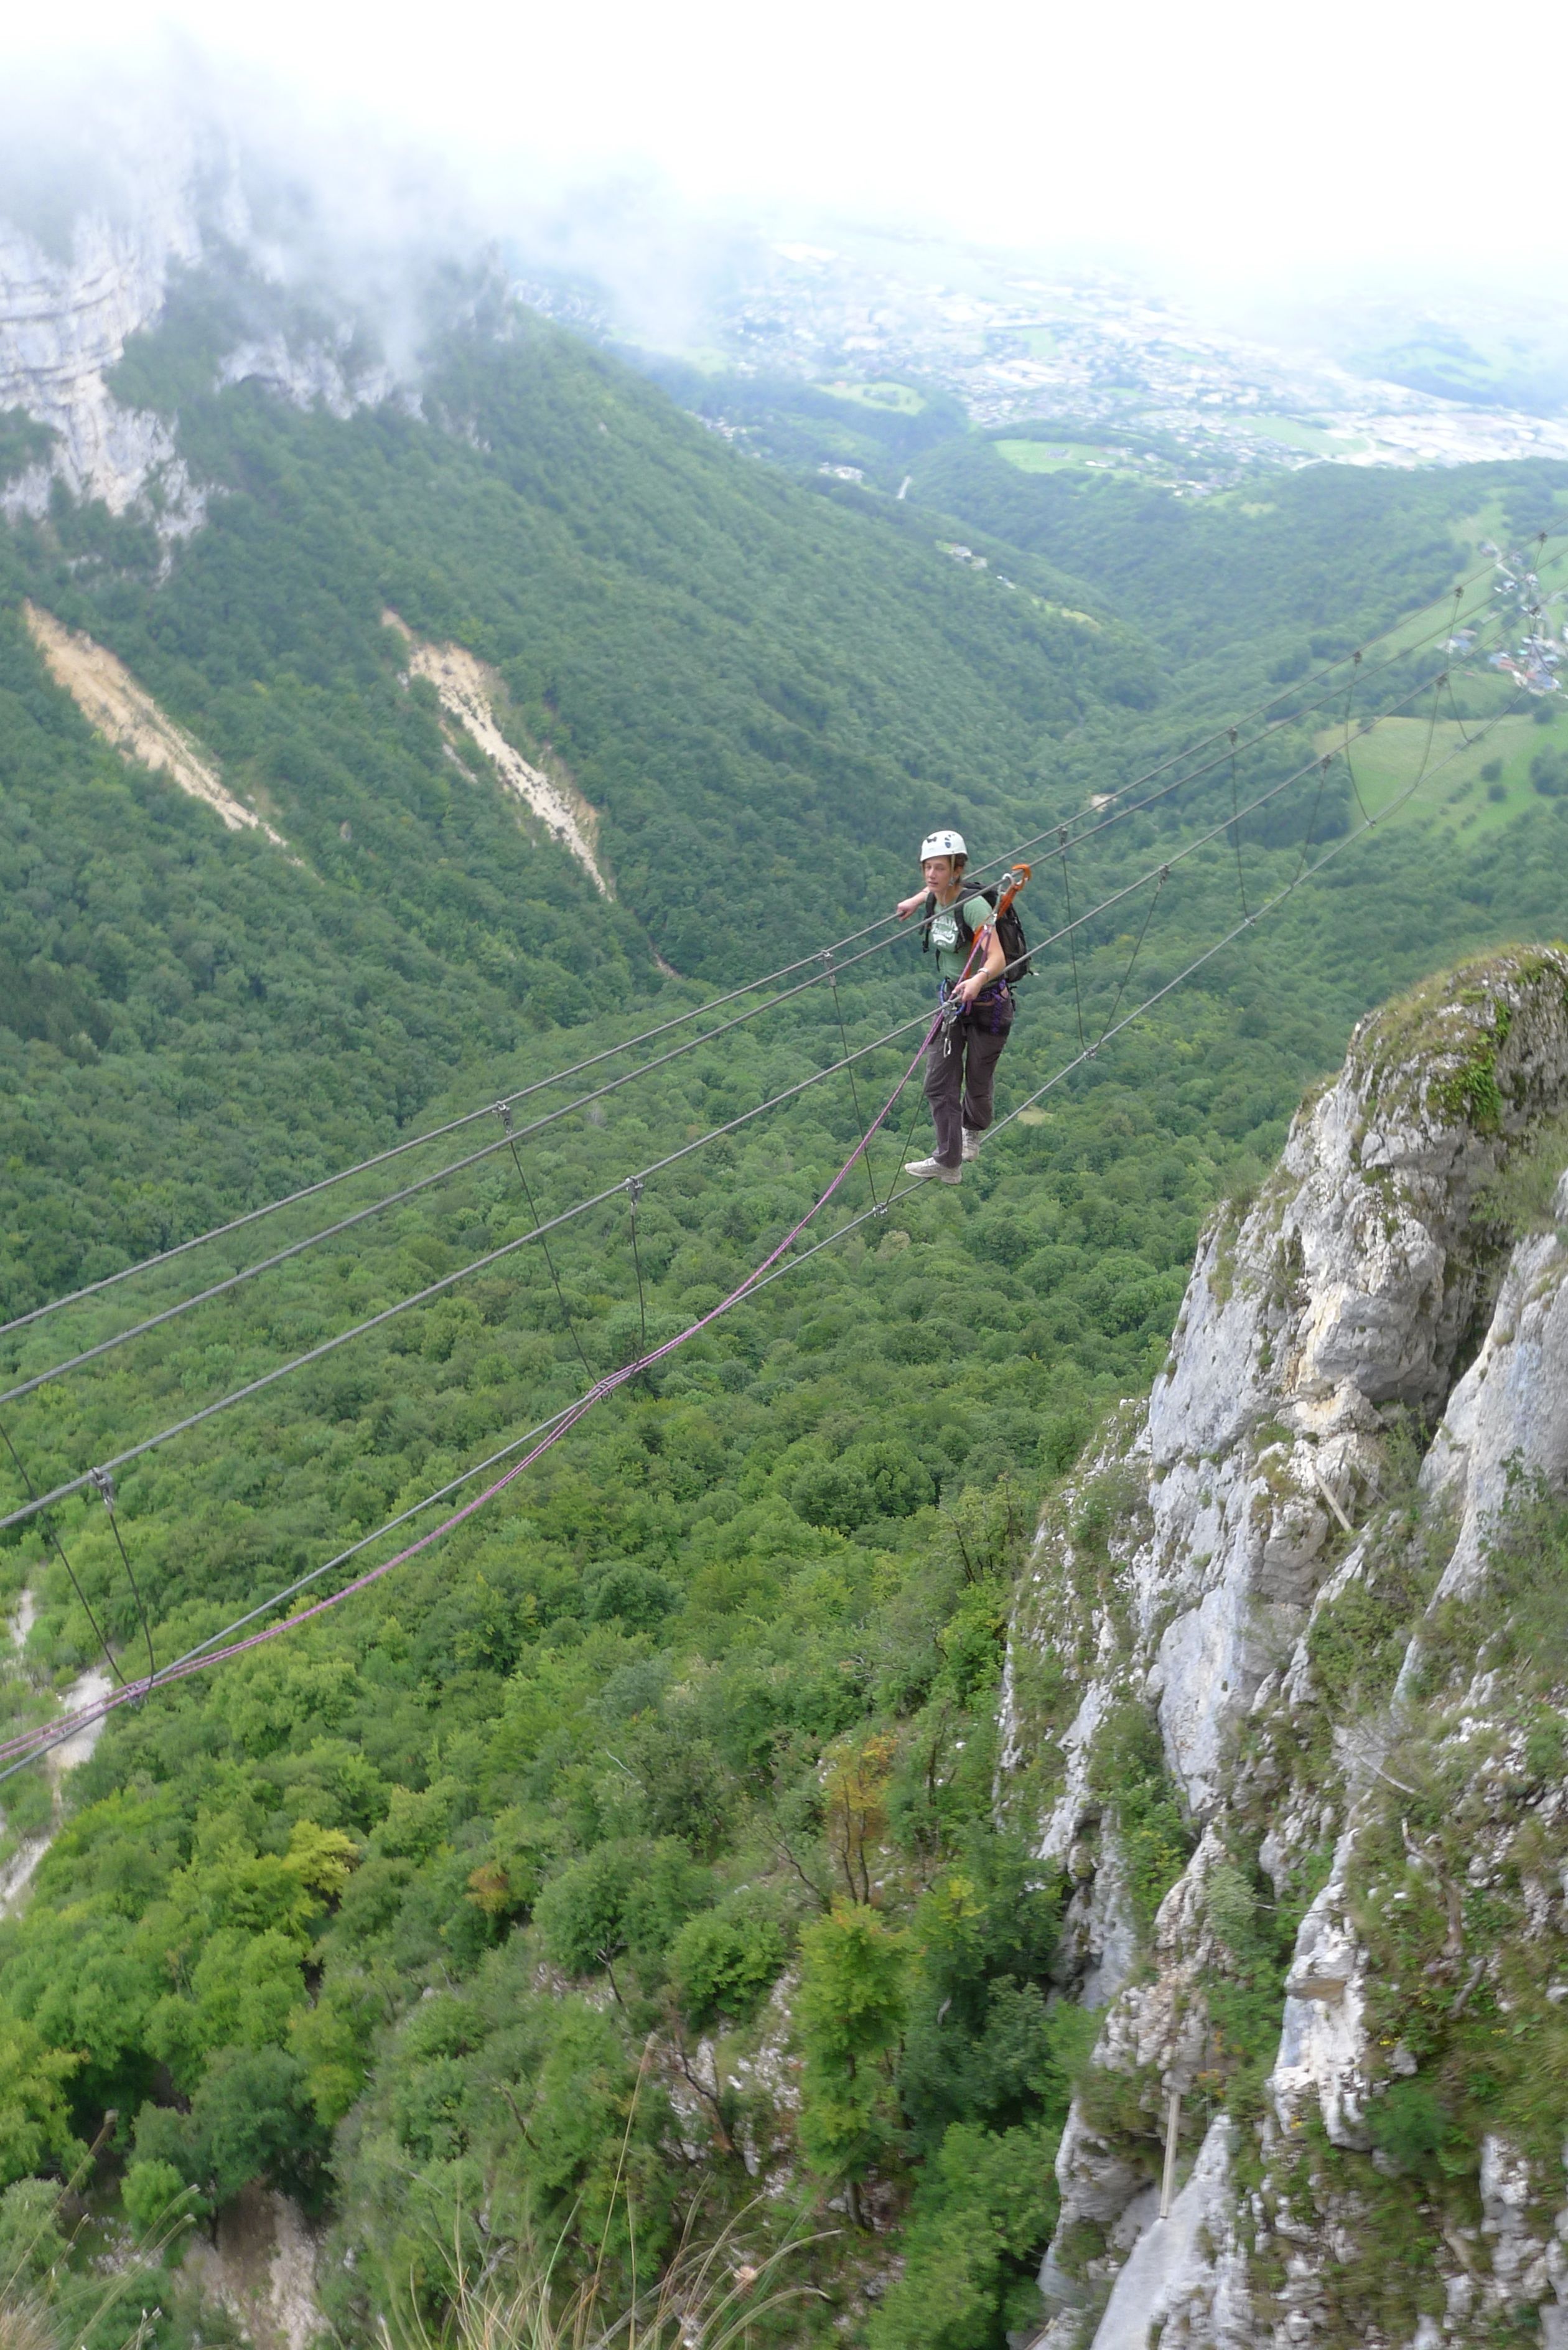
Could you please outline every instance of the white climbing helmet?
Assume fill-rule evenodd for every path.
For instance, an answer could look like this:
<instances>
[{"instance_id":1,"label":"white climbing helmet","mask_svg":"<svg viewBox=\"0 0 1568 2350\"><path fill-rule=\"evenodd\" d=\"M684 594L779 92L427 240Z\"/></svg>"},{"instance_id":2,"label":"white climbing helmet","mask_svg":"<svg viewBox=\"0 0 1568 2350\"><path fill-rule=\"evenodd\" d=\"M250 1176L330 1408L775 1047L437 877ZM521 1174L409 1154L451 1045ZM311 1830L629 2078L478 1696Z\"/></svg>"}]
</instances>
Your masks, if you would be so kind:
<instances>
[{"instance_id":1,"label":"white climbing helmet","mask_svg":"<svg viewBox=\"0 0 1568 2350\"><path fill-rule=\"evenodd\" d=\"M922 842L919 853L920 862L933 857L967 858L968 852L963 837L956 829L943 828L931 833Z\"/></svg>"}]
</instances>

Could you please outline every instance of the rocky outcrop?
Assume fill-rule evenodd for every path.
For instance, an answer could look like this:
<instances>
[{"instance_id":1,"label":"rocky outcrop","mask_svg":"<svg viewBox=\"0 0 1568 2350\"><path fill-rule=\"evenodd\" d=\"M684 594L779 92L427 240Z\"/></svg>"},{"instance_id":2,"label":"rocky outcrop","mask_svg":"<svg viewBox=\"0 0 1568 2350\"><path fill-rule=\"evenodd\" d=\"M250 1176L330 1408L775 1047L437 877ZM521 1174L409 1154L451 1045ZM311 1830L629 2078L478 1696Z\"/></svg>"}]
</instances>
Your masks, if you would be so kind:
<instances>
[{"instance_id":1,"label":"rocky outcrop","mask_svg":"<svg viewBox=\"0 0 1568 2350\"><path fill-rule=\"evenodd\" d=\"M172 267L196 260L202 243L186 175L152 169L134 213L119 219L89 213L75 221L67 254L54 255L18 228L0 222L0 409L20 409L55 435L52 454L0 488L0 507L9 514L43 514L56 477L77 497L101 498L116 515L149 490L155 491L165 530L172 535L196 526L202 509L164 418L124 407L110 394L105 375L121 357L128 338L158 317Z\"/></svg>"},{"instance_id":2,"label":"rocky outcrop","mask_svg":"<svg viewBox=\"0 0 1568 2350\"><path fill-rule=\"evenodd\" d=\"M1044 2275L1053 2345L1481 2342L1500 2324L1557 2321L1563 2143L1568 2111L1568 1637L1559 1668L1523 1638L1497 1544L1507 1513L1568 1477L1568 1251L1551 1228L1507 1243L1497 1185L1536 1150L1568 1153L1568 952L1509 952L1465 968L1362 1024L1339 1076L1299 1113L1276 1172L1254 1202L1219 1216L1203 1239L1167 1363L1145 1409L1124 1414L1046 1516L1012 1627L998 1796L1071 1881L1063 1989L1104 1996L1106 1952L1123 1939L1097 2046L1061 2149L1062 2220ZM1483 2111L1489 2046L1524 2031L1525 2016L1566 2084L1553 2126L1522 2074ZM1166 2222L1155 2219L1154 2185L1171 2095L1179 2098L1187 2185ZM1186 1821L1186 1865L1168 1826L1151 1836L1149 1820Z\"/></svg>"},{"instance_id":3,"label":"rocky outcrop","mask_svg":"<svg viewBox=\"0 0 1568 2350\"><path fill-rule=\"evenodd\" d=\"M1237 2350L1255 2339L1245 2259L1237 2241L1230 2158L1231 2123L1221 2115L1211 2124L1199 2149L1190 2174L1164 2220L1152 2216L1118 2273L1096 2337L1097 2350L1145 2350L1152 2338L1165 2350Z\"/></svg>"},{"instance_id":4,"label":"rocky outcrop","mask_svg":"<svg viewBox=\"0 0 1568 2350\"><path fill-rule=\"evenodd\" d=\"M485 755L501 784L582 867L603 897L613 898L615 892L602 867L598 840L598 813L578 790L559 762L552 761L550 773L524 758L503 729L501 720L509 701L500 676L461 646L420 641L397 614L388 608L381 617L407 646L407 675L422 678L433 686L446 719L459 727Z\"/></svg>"},{"instance_id":5,"label":"rocky outcrop","mask_svg":"<svg viewBox=\"0 0 1568 2350\"><path fill-rule=\"evenodd\" d=\"M57 480L77 499L101 499L117 516L134 504L151 515L165 543L188 536L204 518L206 493L192 480L177 446L177 419L122 403L108 381L130 337L157 324L175 272L200 265L213 246L224 252L230 270L250 265L259 310L278 309L277 256L257 244L230 162L186 151L177 140L168 155L140 157L127 178L136 190L115 212L88 211L73 221L66 251L50 252L16 224L0 221L0 411L19 410L51 435L49 449L0 485L0 514L42 517ZM337 328L289 338L281 328L243 338L216 366L215 388L251 380L304 408L322 407L338 418L397 395L417 411L418 401L387 366L358 349L355 326L344 320Z\"/></svg>"},{"instance_id":6,"label":"rocky outcrop","mask_svg":"<svg viewBox=\"0 0 1568 2350\"><path fill-rule=\"evenodd\" d=\"M388 366L375 361L357 363L352 328L346 325L333 340L309 339L293 347L283 332L241 344L219 363L216 380L219 388L252 381L305 411L319 407L341 421L361 407L374 406L400 394L397 378ZM410 397L408 404L417 412L418 401Z\"/></svg>"},{"instance_id":7,"label":"rocky outcrop","mask_svg":"<svg viewBox=\"0 0 1568 2350\"><path fill-rule=\"evenodd\" d=\"M174 723L111 652L82 632L69 630L52 616L29 602L23 607L25 622L56 683L67 691L94 732L122 755L167 776L179 789L212 808L229 831L257 830L276 847L287 846L276 830L224 785L211 760L185 730Z\"/></svg>"},{"instance_id":8,"label":"rocky outcrop","mask_svg":"<svg viewBox=\"0 0 1568 2350\"><path fill-rule=\"evenodd\" d=\"M1444 1596L1473 1586L1480 1569L1486 1535L1504 1503L1511 1463L1538 1471L1555 1483L1568 1471L1568 1253L1556 1229L1532 1236L1513 1253L1481 1350L1452 1394L1421 1474L1428 1498L1457 1516L1460 1530L1441 1586ZM1568 1221L1568 1183L1559 1187L1553 1205L1557 1218Z\"/></svg>"},{"instance_id":9,"label":"rocky outcrop","mask_svg":"<svg viewBox=\"0 0 1568 2350\"><path fill-rule=\"evenodd\" d=\"M253 2350L307 2350L331 2337L331 2331L317 2302L317 2274L320 2250L317 2232L292 2198L253 2182L224 2206L215 2220L211 2239L193 2241L186 2251L182 2267L206 2301L221 2307Z\"/></svg>"}]
</instances>

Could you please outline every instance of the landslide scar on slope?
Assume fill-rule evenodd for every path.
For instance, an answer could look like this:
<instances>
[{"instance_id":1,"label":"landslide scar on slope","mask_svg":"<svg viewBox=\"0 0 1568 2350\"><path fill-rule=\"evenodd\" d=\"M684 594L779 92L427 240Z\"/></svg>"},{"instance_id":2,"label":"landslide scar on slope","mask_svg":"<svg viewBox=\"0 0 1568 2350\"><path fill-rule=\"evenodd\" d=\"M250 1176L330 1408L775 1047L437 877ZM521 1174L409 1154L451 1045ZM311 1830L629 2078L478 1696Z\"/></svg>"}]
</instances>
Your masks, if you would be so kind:
<instances>
[{"instance_id":1,"label":"landslide scar on slope","mask_svg":"<svg viewBox=\"0 0 1568 2350\"><path fill-rule=\"evenodd\" d=\"M446 715L460 724L491 761L502 781L583 867L603 896L613 899L614 889L597 862L597 813L563 775L548 775L524 759L502 732L494 712L504 703L505 688L495 673L462 646L422 643L394 611L383 610L382 623L397 631L408 649L408 674L426 679L434 688Z\"/></svg>"},{"instance_id":2,"label":"landslide scar on slope","mask_svg":"<svg viewBox=\"0 0 1568 2350\"><path fill-rule=\"evenodd\" d=\"M94 731L123 756L168 775L177 787L213 808L229 830L258 829L276 847L286 849L286 843L272 827L226 788L189 734L167 716L112 653L81 632L70 631L51 615L27 601L23 608L26 624L56 683L68 693Z\"/></svg>"}]
</instances>

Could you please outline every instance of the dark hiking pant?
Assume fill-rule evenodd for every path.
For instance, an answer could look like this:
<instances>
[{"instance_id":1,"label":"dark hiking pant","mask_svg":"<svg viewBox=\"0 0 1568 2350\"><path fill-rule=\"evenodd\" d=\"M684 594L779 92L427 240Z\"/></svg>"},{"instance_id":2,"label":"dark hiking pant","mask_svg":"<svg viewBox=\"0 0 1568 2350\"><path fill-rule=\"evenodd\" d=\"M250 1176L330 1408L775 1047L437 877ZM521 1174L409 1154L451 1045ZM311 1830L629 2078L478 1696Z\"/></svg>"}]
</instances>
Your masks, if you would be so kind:
<instances>
[{"instance_id":1,"label":"dark hiking pant","mask_svg":"<svg viewBox=\"0 0 1568 2350\"><path fill-rule=\"evenodd\" d=\"M992 1123L994 1078L997 1063L1008 1039L1011 1021L997 1024L995 1011L982 1002L978 1020L971 1014L940 1029L927 1051L924 1088L936 1128L935 1159L946 1168L961 1165L962 1128L981 1133Z\"/></svg>"}]
</instances>

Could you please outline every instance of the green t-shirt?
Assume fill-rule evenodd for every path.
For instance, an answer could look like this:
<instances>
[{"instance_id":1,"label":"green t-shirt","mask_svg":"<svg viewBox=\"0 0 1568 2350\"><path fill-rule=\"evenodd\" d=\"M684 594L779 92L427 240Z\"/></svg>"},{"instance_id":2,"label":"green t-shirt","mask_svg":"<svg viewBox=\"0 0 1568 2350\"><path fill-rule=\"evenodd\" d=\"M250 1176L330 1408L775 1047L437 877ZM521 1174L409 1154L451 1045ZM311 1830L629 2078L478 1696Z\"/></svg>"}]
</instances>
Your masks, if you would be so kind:
<instances>
[{"instance_id":1,"label":"green t-shirt","mask_svg":"<svg viewBox=\"0 0 1568 2350\"><path fill-rule=\"evenodd\" d=\"M940 977L952 983L963 977L973 945L973 937L965 944L957 918L961 905L971 933L976 933L994 920L993 910L984 897L973 895L965 899L955 899L950 907L937 907L932 917L929 938ZM971 976L980 969L984 956L977 956L971 969Z\"/></svg>"}]
</instances>

